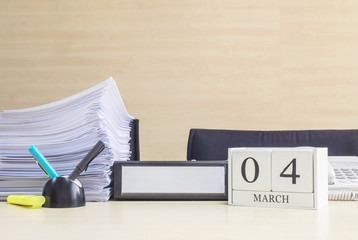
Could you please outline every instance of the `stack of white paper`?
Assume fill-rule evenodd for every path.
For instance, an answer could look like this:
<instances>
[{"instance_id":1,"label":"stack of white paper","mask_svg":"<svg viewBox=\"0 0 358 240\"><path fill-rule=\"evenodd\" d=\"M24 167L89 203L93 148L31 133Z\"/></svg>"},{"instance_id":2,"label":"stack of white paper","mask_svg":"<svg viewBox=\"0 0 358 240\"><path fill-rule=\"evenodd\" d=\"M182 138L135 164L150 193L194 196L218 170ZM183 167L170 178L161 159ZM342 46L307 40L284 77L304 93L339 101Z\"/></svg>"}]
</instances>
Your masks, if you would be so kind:
<instances>
[{"instance_id":1,"label":"stack of white paper","mask_svg":"<svg viewBox=\"0 0 358 240\"><path fill-rule=\"evenodd\" d=\"M91 163L86 171L81 173L79 179L84 186L87 201L107 201L112 193L111 182L111 170L114 160L121 161L126 161L130 159L130 124L133 119L127 112L115 82L111 77L96 86L70 97L48 104L37 107L18 110L6 110L0 114L0 198L4 199L11 194L41 194L44 183L49 180L30 154L28 150L32 145L36 146L61 176L69 175L76 166L92 147L100 140L105 143L106 147Z\"/></svg>"}]
</instances>

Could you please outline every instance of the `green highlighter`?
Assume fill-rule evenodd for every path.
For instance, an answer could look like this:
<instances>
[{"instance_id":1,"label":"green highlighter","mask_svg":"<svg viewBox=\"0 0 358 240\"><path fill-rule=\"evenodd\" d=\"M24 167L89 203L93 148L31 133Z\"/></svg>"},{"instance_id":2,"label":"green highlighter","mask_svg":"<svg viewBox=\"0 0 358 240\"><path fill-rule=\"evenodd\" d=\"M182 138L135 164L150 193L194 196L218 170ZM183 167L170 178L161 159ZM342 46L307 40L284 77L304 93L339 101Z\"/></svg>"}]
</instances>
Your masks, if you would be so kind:
<instances>
[{"instance_id":1,"label":"green highlighter","mask_svg":"<svg viewBox=\"0 0 358 240\"><path fill-rule=\"evenodd\" d=\"M41 208L44 203L45 203L45 199L43 196L25 195L9 195L7 198L7 202L13 204L24 206L30 208L36 209L37 208Z\"/></svg>"}]
</instances>

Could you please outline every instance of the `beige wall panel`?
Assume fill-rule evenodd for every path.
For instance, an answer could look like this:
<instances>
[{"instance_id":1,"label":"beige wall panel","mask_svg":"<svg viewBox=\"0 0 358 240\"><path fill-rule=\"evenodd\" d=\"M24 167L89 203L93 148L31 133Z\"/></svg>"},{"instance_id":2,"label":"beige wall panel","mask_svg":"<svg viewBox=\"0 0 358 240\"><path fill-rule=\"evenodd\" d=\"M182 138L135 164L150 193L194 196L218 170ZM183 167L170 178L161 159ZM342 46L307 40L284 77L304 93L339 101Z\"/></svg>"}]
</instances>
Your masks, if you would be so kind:
<instances>
[{"instance_id":1,"label":"beige wall panel","mask_svg":"<svg viewBox=\"0 0 358 240\"><path fill-rule=\"evenodd\" d=\"M186 146L189 128L260 129L295 129L358 128L358 9L358 1L255 0L191 1L144 0L59 1L24 1L0 1L0 110L35 106L57 100L88 88L104 80L110 76L114 77L130 114L140 119L141 154L143 160L184 160L186 156Z\"/></svg>"}]
</instances>

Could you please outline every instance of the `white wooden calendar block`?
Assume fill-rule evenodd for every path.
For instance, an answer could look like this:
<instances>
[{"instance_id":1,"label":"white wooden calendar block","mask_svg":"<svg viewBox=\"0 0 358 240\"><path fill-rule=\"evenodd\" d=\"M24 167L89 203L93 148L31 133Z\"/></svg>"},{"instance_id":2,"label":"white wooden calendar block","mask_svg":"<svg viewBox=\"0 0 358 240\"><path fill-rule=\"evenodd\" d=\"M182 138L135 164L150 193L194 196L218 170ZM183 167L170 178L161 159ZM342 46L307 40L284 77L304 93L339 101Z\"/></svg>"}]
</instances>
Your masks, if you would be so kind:
<instances>
[{"instance_id":1,"label":"white wooden calendar block","mask_svg":"<svg viewBox=\"0 0 358 240\"><path fill-rule=\"evenodd\" d=\"M301 149L293 150L286 150L284 149L280 150L272 150L271 160L272 168L272 191L280 192L300 192L313 193L313 167L314 163L313 158L314 149L299 150Z\"/></svg>"},{"instance_id":2,"label":"white wooden calendar block","mask_svg":"<svg viewBox=\"0 0 358 240\"><path fill-rule=\"evenodd\" d=\"M231 205L256 206L295 208L309 208L316 209L328 204L328 182L327 167L328 161L327 148L298 147L300 148L233 148L229 149L228 160L228 203Z\"/></svg>"},{"instance_id":3,"label":"white wooden calendar block","mask_svg":"<svg viewBox=\"0 0 358 240\"><path fill-rule=\"evenodd\" d=\"M271 191L271 167L270 158L271 152L266 149L259 149L253 150L247 149L243 149L233 156L232 165L233 171L242 173L233 175L232 183L233 189L248 190L258 190Z\"/></svg>"}]
</instances>

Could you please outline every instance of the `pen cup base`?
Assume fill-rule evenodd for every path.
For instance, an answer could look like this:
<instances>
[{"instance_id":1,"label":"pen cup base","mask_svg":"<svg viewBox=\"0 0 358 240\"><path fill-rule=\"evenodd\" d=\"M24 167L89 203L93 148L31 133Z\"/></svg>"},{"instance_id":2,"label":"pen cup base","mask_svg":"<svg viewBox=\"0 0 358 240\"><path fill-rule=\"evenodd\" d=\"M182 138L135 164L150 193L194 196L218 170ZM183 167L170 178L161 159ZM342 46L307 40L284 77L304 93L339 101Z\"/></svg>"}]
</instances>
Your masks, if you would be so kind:
<instances>
[{"instance_id":1,"label":"pen cup base","mask_svg":"<svg viewBox=\"0 0 358 240\"><path fill-rule=\"evenodd\" d=\"M42 194L45 198L45 202L43 207L52 208L69 208L85 206L86 202L85 200L85 196L83 187L78 185L73 181L67 178L63 177L57 177L51 179L44 185Z\"/></svg>"}]
</instances>

